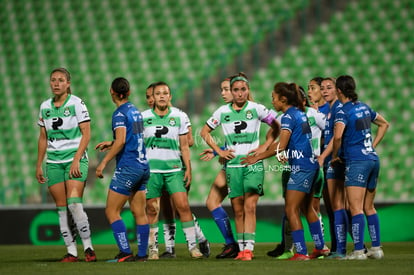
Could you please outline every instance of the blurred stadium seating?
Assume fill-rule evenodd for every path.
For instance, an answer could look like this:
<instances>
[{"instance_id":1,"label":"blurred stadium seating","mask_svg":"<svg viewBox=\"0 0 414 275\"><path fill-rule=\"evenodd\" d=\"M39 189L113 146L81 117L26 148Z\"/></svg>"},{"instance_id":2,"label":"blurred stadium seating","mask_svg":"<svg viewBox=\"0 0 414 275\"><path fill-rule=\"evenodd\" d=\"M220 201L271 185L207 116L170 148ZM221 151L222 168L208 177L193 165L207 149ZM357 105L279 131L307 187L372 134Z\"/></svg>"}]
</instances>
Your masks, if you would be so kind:
<instances>
[{"instance_id":1,"label":"blurred stadium seating","mask_svg":"<svg viewBox=\"0 0 414 275\"><path fill-rule=\"evenodd\" d=\"M220 167L216 162L205 163L198 160L198 154L206 147L197 135L207 118L220 102L205 101L202 109L191 108L195 96L209 97L191 92L202 89L202 79L220 77L219 68L236 63L237 57L261 42L268 33L277 31L281 24L293 18L311 5L324 4L319 0L256 0L157 0L74 0L70 1L32 0L17 1L3 0L0 4L0 87L3 92L0 102L0 178L0 205L14 205L50 202L45 187L38 185L34 177L37 148L38 129L36 122L40 103L51 95L48 80L50 71L56 67L67 67L72 74L72 91L87 102L92 118L92 138L89 151L91 169L85 196L85 203L103 204L112 170L108 169L105 180L95 180L94 169L100 156L92 149L97 142L111 139L110 121L113 107L108 91L111 79L122 75L130 80L133 91L131 100L145 110L144 90L149 83L160 80L167 81L172 88L175 102L191 113L196 143L192 150L194 180L190 198L193 203L203 203L211 183ZM276 81L292 81L306 87L308 80L317 75L328 76L351 74L356 78L360 98L382 114L391 122L390 131L378 149L382 159L382 167L378 198L384 201L414 201L412 135L414 128L411 111L414 105L410 90L414 85L414 2L409 0L376 0L372 1L348 1L344 10L332 10L332 19L319 25L314 32L308 33L281 55L272 57L266 66L255 68L251 77L255 100L270 107L270 93ZM280 174L271 170L275 162L268 160L269 171L266 175L265 195L262 202L281 202Z\"/></svg>"}]
</instances>

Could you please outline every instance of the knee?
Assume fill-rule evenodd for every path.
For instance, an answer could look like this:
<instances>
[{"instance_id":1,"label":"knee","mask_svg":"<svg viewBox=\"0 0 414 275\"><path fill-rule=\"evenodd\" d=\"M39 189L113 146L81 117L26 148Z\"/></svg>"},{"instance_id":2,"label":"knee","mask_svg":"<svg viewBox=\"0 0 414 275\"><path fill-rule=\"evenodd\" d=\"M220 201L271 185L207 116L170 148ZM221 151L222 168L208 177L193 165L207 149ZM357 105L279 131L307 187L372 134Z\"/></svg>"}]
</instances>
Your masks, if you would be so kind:
<instances>
[{"instance_id":1,"label":"knee","mask_svg":"<svg viewBox=\"0 0 414 275\"><path fill-rule=\"evenodd\" d=\"M105 214L108 221L111 224L117 220L121 219L120 214L116 209L110 207L106 207L105 210Z\"/></svg>"},{"instance_id":2,"label":"knee","mask_svg":"<svg viewBox=\"0 0 414 275\"><path fill-rule=\"evenodd\" d=\"M368 205L370 206L364 206L364 212L366 216L369 216L377 213L375 207L372 205Z\"/></svg>"},{"instance_id":3,"label":"knee","mask_svg":"<svg viewBox=\"0 0 414 275\"><path fill-rule=\"evenodd\" d=\"M149 216L157 216L160 211L160 207L158 205L154 204L150 204L152 203L148 204L147 203L146 210L146 214Z\"/></svg>"},{"instance_id":4,"label":"knee","mask_svg":"<svg viewBox=\"0 0 414 275\"><path fill-rule=\"evenodd\" d=\"M296 208L291 206L286 206L285 209L285 213L288 219L292 219L290 218L295 217L299 215L299 209Z\"/></svg>"},{"instance_id":5,"label":"knee","mask_svg":"<svg viewBox=\"0 0 414 275\"><path fill-rule=\"evenodd\" d=\"M206 206L210 212L214 210L215 209L220 206L220 203L216 201L213 197L209 196L208 196L205 203L206 203Z\"/></svg>"},{"instance_id":6,"label":"knee","mask_svg":"<svg viewBox=\"0 0 414 275\"><path fill-rule=\"evenodd\" d=\"M255 215L256 211L256 205L254 204L246 204L244 207L244 213L248 215Z\"/></svg>"}]
</instances>

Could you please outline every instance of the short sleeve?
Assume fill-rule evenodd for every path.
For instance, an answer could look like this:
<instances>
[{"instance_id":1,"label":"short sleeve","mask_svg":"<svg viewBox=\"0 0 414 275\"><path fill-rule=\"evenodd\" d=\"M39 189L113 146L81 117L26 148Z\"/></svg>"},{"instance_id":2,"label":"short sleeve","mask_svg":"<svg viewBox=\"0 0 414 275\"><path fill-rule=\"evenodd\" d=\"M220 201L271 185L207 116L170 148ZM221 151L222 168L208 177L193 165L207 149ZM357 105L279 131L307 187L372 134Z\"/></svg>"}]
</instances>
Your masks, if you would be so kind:
<instances>
[{"instance_id":1,"label":"short sleeve","mask_svg":"<svg viewBox=\"0 0 414 275\"><path fill-rule=\"evenodd\" d=\"M215 129L221 124L220 117L220 109L219 109L215 111L212 116L208 119L206 123L211 129Z\"/></svg>"},{"instance_id":2,"label":"short sleeve","mask_svg":"<svg viewBox=\"0 0 414 275\"><path fill-rule=\"evenodd\" d=\"M83 122L90 121L90 118L88 110L86 105L83 100L79 99L79 100L75 105L76 115L78 122L79 123Z\"/></svg>"}]
</instances>

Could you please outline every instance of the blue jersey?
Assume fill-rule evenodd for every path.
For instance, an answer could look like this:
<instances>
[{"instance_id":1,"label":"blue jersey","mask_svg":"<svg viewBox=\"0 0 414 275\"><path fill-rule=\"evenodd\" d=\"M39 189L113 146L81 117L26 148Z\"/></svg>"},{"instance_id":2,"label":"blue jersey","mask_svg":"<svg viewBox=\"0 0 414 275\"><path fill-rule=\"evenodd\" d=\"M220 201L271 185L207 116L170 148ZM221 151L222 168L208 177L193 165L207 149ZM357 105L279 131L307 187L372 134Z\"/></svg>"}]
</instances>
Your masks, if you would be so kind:
<instances>
[{"instance_id":1,"label":"blue jersey","mask_svg":"<svg viewBox=\"0 0 414 275\"><path fill-rule=\"evenodd\" d=\"M120 127L126 128L126 138L124 147L116 156L116 163L117 168L124 167L148 168L148 162L146 156L146 150L144 146L143 129L143 119L141 114L135 106L131 103L127 102L118 107L112 115L112 126L114 138L116 138L115 134L115 130Z\"/></svg>"},{"instance_id":2,"label":"blue jersey","mask_svg":"<svg viewBox=\"0 0 414 275\"><path fill-rule=\"evenodd\" d=\"M336 114L342 105L340 101L336 100L333 104L329 111L327 115L326 120L325 128L323 132L323 137L324 141L323 150L327 149L326 148L333 136L334 127L334 123L336 115ZM325 161L325 165L331 160L332 156L330 155L326 157Z\"/></svg>"},{"instance_id":3,"label":"blue jersey","mask_svg":"<svg viewBox=\"0 0 414 275\"><path fill-rule=\"evenodd\" d=\"M319 166L314 155L311 144L311 129L307 117L304 112L295 107L291 107L281 116L281 130L285 129L291 132L291 136L287 147L285 151L285 154L288 159L291 168L296 170L300 169L309 170L318 169Z\"/></svg>"},{"instance_id":4,"label":"blue jersey","mask_svg":"<svg viewBox=\"0 0 414 275\"><path fill-rule=\"evenodd\" d=\"M378 160L378 157L372 145L371 122L375 120L378 114L372 110L369 106L359 101L355 102L350 101L343 105L338 112L335 119L335 123L343 123L345 127L342 140L342 149L345 160Z\"/></svg>"},{"instance_id":5,"label":"blue jersey","mask_svg":"<svg viewBox=\"0 0 414 275\"><path fill-rule=\"evenodd\" d=\"M330 110L329 104L327 101L325 104L318 107L318 111L322 113L326 116L327 116Z\"/></svg>"}]
</instances>

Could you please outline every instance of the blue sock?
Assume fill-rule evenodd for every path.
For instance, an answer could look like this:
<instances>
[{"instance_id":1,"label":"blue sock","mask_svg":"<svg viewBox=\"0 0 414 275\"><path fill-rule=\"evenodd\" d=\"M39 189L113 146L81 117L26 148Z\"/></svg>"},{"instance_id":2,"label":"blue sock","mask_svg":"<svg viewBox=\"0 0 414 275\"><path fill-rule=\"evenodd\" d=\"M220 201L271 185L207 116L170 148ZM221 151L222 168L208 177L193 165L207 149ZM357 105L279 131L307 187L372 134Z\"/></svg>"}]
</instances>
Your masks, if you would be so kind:
<instances>
[{"instance_id":1,"label":"blue sock","mask_svg":"<svg viewBox=\"0 0 414 275\"><path fill-rule=\"evenodd\" d=\"M149 224L146 224L142 225L136 225L136 232L138 247L138 251L137 255L140 257L146 256L148 247L149 235L150 228Z\"/></svg>"},{"instance_id":2,"label":"blue sock","mask_svg":"<svg viewBox=\"0 0 414 275\"><path fill-rule=\"evenodd\" d=\"M364 214L359 214L352 217L352 232L354 244L354 249L356 250L360 250L364 249L364 233L365 225Z\"/></svg>"},{"instance_id":3,"label":"blue sock","mask_svg":"<svg viewBox=\"0 0 414 275\"><path fill-rule=\"evenodd\" d=\"M220 206L213 210L211 213L221 233L224 238L226 244L236 243L233 234L231 227L230 221L228 215L222 206Z\"/></svg>"},{"instance_id":4,"label":"blue sock","mask_svg":"<svg viewBox=\"0 0 414 275\"><path fill-rule=\"evenodd\" d=\"M348 220L347 214L345 209L342 209L334 211L334 220L335 228L336 242L337 240L336 247L337 247L336 252L341 254L345 254L346 252L347 229L347 218Z\"/></svg>"},{"instance_id":5,"label":"blue sock","mask_svg":"<svg viewBox=\"0 0 414 275\"><path fill-rule=\"evenodd\" d=\"M373 248L374 247L377 247L381 245L380 239L380 235L379 218L377 214L374 214L366 217L368 225L368 229L372 243Z\"/></svg>"},{"instance_id":6,"label":"blue sock","mask_svg":"<svg viewBox=\"0 0 414 275\"><path fill-rule=\"evenodd\" d=\"M316 220L318 221L309 224L309 227L311 235L315 245L315 248L319 250L323 249L324 245L324 241L322 232L321 228L321 224L319 220Z\"/></svg>"},{"instance_id":7,"label":"blue sock","mask_svg":"<svg viewBox=\"0 0 414 275\"><path fill-rule=\"evenodd\" d=\"M303 229L300 230L292 231L292 236L295 248L296 248L296 252L300 254L307 255L307 249L305 241L304 233Z\"/></svg>"},{"instance_id":8,"label":"blue sock","mask_svg":"<svg viewBox=\"0 0 414 275\"><path fill-rule=\"evenodd\" d=\"M112 231L117 244L120 251L122 252L132 254L129 243L127 236L126 226L122 220L118 220L111 224Z\"/></svg>"}]
</instances>

